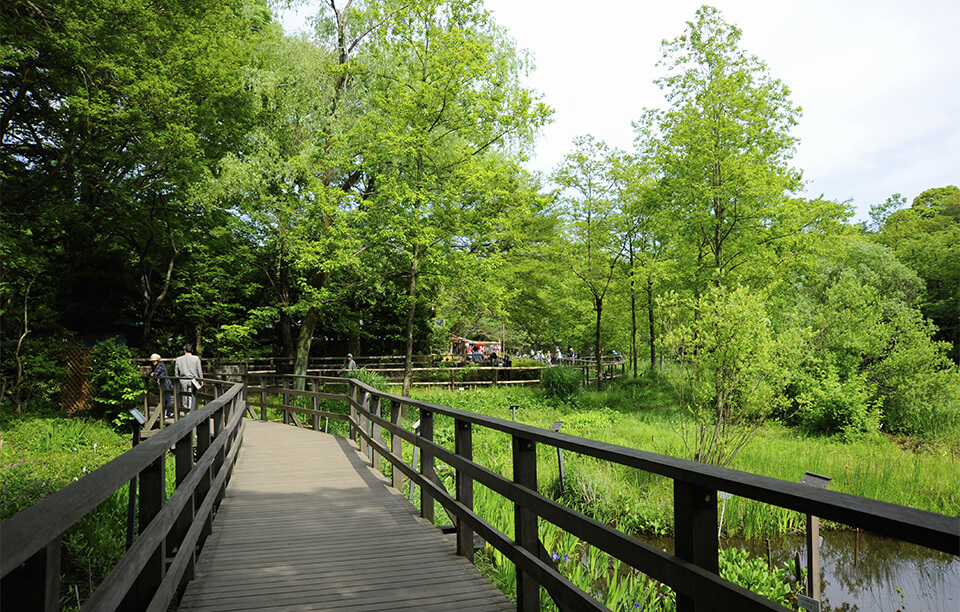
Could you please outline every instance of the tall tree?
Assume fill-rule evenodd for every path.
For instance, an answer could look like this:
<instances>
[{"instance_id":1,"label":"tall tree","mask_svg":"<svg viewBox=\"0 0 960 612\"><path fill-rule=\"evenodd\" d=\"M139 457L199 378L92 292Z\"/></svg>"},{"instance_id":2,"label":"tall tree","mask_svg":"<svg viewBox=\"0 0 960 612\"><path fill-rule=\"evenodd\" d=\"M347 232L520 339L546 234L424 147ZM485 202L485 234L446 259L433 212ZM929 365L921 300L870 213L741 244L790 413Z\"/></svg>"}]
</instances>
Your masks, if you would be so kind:
<instances>
[{"instance_id":1,"label":"tall tree","mask_svg":"<svg viewBox=\"0 0 960 612\"><path fill-rule=\"evenodd\" d=\"M365 151L365 158L375 170L378 213L385 229L385 239L405 265L408 278L407 327L403 392L409 394L417 303L424 278L443 268L444 247L451 247L458 237L487 231L489 218L498 216L510 202L496 199L489 192L501 166L497 152L527 141L547 117L550 111L519 83L519 74L527 65L477 0L415 0L400 7L389 27L371 32L380 61L373 67L379 74L374 98L378 121L370 130L370 142L376 145ZM386 2L370 8L379 18L399 3Z\"/></svg>"},{"instance_id":2,"label":"tall tree","mask_svg":"<svg viewBox=\"0 0 960 612\"><path fill-rule=\"evenodd\" d=\"M552 176L561 189L560 199L565 241L563 260L584 289L589 293L595 317L593 348L596 368L595 374L598 391L602 386L602 360L603 346L601 336L604 301L615 277L618 263L625 253L627 248L623 223L622 206L624 174L616 171L623 154L612 150L602 141L596 141L591 135L575 138L574 151L566 156Z\"/></svg>"},{"instance_id":3,"label":"tall tree","mask_svg":"<svg viewBox=\"0 0 960 612\"><path fill-rule=\"evenodd\" d=\"M659 65L666 67L666 75L656 80L670 106L665 111L647 111L639 126L641 150L656 167L664 201L681 220L681 232L687 246L683 251L695 259L688 266L695 271L694 286L699 293L709 284L718 286L735 279L761 260L770 242L780 236L788 236L793 228L784 228L783 234L773 234L769 229L774 221L790 212L786 206L788 193L800 187L800 173L788 166L797 140L790 132L801 112L790 102L788 87L768 74L765 64L739 47L742 31L737 26L726 23L717 9L703 5L682 35L663 44L663 58Z\"/></svg>"}]
</instances>

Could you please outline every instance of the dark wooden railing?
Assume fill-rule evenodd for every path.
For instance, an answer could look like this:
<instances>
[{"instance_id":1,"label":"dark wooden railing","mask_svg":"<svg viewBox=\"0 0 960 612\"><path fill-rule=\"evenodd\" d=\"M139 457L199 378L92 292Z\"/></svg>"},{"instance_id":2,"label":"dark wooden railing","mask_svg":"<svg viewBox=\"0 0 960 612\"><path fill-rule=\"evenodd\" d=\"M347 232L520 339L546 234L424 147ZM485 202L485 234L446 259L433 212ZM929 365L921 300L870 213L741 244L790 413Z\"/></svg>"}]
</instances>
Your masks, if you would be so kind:
<instances>
[{"instance_id":1,"label":"dark wooden railing","mask_svg":"<svg viewBox=\"0 0 960 612\"><path fill-rule=\"evenodd\" d=\"M385 393L350 378L283 376L281 385L233 385L220 396L96 471L0 525L0 573L3 610L58 610L61 535L90 511L137 477L140 491L139 535L124 557L84 605L82 610L164 610L192 577L196 555L210 531L213 512L223 494L242 442L242 414L268 419L268 408L281 409L285 423L305 427L299 416L311 417L313 429L320 429L321 418L347 420L351 437L376 468L384 458L392 467L392 485L400 489L405 478L420 489L421 515L432 522L435 499L455 521L458 553L472 560L476 533L516 565L518 609L525 612L539 610L539 592L542 585L562 610L605 610L603 606L560 573L539 541L538 522L541 518L676 590L678 610L781 610L785 609L718 576L717 495L722 491L841 523L955 555L960 554L960 519L832 491L604 443ZM674 480L675 555L670 555L541 495L537 489L537 447L538 443L657 474ZM473 431L480 426L509 435L512 441L513 478L506 478L473 461ZM478 482L514 504L515 538L508 537L473 511L473 487ZM454 425L454 449L433 442L436 420L451 419ZM167 500L164 492L165 456L173 448L176 465L176 492ZM455 492L448 492L435 472L438 460L455 471ZM418 411L419 429L413 432L402 427L402 416L411 409ZM420 464L412 468L403 461L403 444L419 450ZM319 409L321 399L347 403L349 414ZM298 406L298 397L308 398L309 407ZM282 396L280 403L267 401L274 395Z\"/></svg>"},{"instance_id":2,"label":"dark wooden railing","mask_svg":"<svg viewBox=\"0 0 960 612\"><path fill-rule=\"evenodd\" d=\"M472 559L474 532L516 564L519 611L539 610L539 586L543 586L562 610L604 610L601 604L566 579L555 567L539 540L538 519L543 519L676 590L678 610L786 610L780 606L719 577L717 496L721 491L775 505L955 555L960 554L960 519L861 497L587 439L381 392L357 381L323 377L306 379L308 391L294 391L291 376L283 387L255 389L261 396L261 416L266 417L267 395L282 392L286 422L295 422L297 412L312 416L317 430L320 417L350 420L350 435L378 469L384 457L392 466L392 485L400 489L404 477L421 489L421 515L432 522L435 499L456 522L459 553ZM675 555L671 555L545 497L537 491L537 444L545 445L664 476L674 481ZM506 478L472 461L472 434L478 426L505 433L512 437L513 479ZM515 510L515 539L509 538L473 511L473 483L480 483L513 503ZM313 409L296 408L289 399L298 396L346 400L350 407L350 416ZM454 450L433 442L434 423L438 417L454 420ZM455 492L451 495L441 483L435 470L436 460L448 464L455 472ZM403 462L402 443L411 444L419 450L420 464L416 469ZM419 430L414 432L401 427L401 415L412 409L419 411ZM318 388L348 384L348 389L334 393L319 393Z\"/></svg>"},{"instance_id":3,"label":"dark wooden railing","mask_svg":"<svg viewBox=\"0 0 960 612\"><path fill-rule=\"evenodd\" d=\"M163 611L193 577L196 554L211 531L213 514L222 497L241 445L244 385L205 380L205 387L215 391L219 396L95 471L0 524L0 609L56 611L60 609L60 536L91 511L135 479L138 484L138 535L121 560L82 606L82 610L140 610ZM165 484L167 451L172 449L174 454L176 490L167 500Z\"/></svg>"}]
</instances>

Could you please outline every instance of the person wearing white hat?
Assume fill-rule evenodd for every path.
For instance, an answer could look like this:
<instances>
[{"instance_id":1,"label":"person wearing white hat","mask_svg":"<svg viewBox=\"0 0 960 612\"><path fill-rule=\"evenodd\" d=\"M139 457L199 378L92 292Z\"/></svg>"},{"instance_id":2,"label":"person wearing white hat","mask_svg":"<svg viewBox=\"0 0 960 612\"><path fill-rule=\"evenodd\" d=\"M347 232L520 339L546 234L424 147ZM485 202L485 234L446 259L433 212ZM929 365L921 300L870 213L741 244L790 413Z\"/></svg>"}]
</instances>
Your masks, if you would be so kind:
<instances>
[{"instance_id":1,"label":"person wearing white hat","mask_svg":"<svg viewBox=\"0 0 960 612\"><path fill-rule=\"evenodd\" d=\"M165 399L163 403L166 410L166 417L172 417L173 386L172 381L167 378L169 375L167 370L161 359L159 354L155 353L150 356L150 360L152 364L150 376L156 379L161 396Z\"/></svg>"},{"instance_id":2,"label":"person wearing white hat","mask_svg":"<svg viewBox=\"0 0 960 612\"><path fill-rule=\"evenodd\" d=\"M338 371L338 375L343 373L345 371L353 371L357 369L357 365L353 358L352 353L348 353L346 357L347 357L347 361L342 369Z\"/></svg>"}]
</instances>

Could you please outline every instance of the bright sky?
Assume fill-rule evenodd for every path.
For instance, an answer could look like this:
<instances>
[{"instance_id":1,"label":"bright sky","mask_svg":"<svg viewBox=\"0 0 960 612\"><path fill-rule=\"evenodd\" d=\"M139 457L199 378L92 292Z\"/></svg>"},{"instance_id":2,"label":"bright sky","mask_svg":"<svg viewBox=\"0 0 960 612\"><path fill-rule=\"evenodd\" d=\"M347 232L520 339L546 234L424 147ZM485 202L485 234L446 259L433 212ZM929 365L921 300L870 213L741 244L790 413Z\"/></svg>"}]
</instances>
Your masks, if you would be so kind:
<instances>
[{"instance_id":1,"label":"bright sky","mask_svg":"<svg viewBox=\"0 0 960 612\"><path fill-rule=\"evenodd\" d=\"M960 2L948 0L714 0L726 21L742 28L741 47L767 64L770 75L789 86L792 100L804 113L793 133L801 140L792 164L803 172L807 196L841 201L852 200L857 209L856 220L866 220L869 207L899 192L910 201L926 188L960 184L960 49L956 24L960 22ZM634 134L630 123L639 119L644 109L664 106L664 99L652 81L663 73L657 66L661 41L680 35L703 1L638 2L634 0L484 0L500 25L505 26L520 48L532 52L537 67L527 81L555 111L554 122L544 129L528 167L548 175L571 148L575 136L589 134L623 150L632 150ZM303 18L288 11L282 20L289 33L303 28ZM313 11L300 9L302 17Z\"/></svg>"}]
</instances>

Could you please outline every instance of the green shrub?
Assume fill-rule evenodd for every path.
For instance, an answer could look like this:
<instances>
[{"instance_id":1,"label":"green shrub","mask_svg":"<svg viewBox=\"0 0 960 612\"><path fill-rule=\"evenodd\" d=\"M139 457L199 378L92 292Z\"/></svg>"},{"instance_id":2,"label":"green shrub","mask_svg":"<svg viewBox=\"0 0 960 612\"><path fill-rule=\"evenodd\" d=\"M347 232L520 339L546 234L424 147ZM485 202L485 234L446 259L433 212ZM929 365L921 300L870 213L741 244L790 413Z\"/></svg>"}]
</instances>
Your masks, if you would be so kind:
<instances>
[{"instance_id":1,"label":"green shrub","mask_svg":"<svg viewBox=\"0 0 960 612\"><path fill-rule=\"evenodd\" d=\"M582 384L582 373L580 370L564 366L555 366L543 370L541 377L541 386L545 393L550 397L567 398L579 392Z\"/></svg>"},{"instance_id":2,"label":"green shrub","mask_svg":"<svg viewBox=\"0 0 960 612\"><path fill-rule=\"evenodd\" d=\"M802 590L804 584L798 584L790 581L794 573L789 572L787 567L769 569L766 562L759 558L751 558L746 550L735 548L728 548L721 551L719 555L719 567L721 577L783 606L791 607L796 600L796 594Z\"/></svg>"},{"instance_id":3,"label":"green shrub","mask_svg":"<svg viewBox=\"0 0 960 612\"><path fill-rule=\"evenodd\" d=\"M380 373L362 368L356 370L344 372L342 377L355 379L368 385L379 391L386 393L390 391L389 381Z\"/></svg>"},{"instance_id":4,"label":"green shrub","mask_svg":"<svg viewBox=\"0 0 960 612\"><path fill-rule=\"evenodd\" d=\"M95 345L91 351L92 362L91 373L91 381L94 391L94 415L108 420L119 426L131 420L128 410L139 408L145 391L142 374L133 362L133 356L129 348L118 344L111 340L106 340Z\"/></svg>"},{"instance_id":5,"label":"green shrub","mask_svg":"<svg viewBox=\"0 0 960 612\"><path fill-rule=\"evenodd\" d=\"M813 433L841 434L846 441L852 441L870 435L875 435L879 432L881 420L881 411L876 402L871 401L872 390L862 375L855 375L841 381L832 369L826 372L818 379L808 379L803 385L803 389L797 398L800 409L798 415L805 426Z\"/></svg>"}]
</instances>

